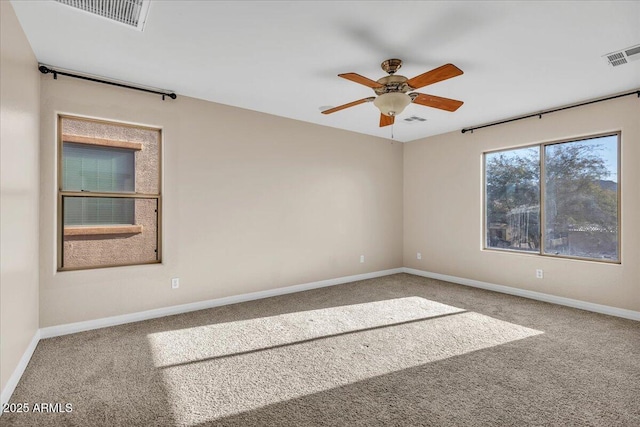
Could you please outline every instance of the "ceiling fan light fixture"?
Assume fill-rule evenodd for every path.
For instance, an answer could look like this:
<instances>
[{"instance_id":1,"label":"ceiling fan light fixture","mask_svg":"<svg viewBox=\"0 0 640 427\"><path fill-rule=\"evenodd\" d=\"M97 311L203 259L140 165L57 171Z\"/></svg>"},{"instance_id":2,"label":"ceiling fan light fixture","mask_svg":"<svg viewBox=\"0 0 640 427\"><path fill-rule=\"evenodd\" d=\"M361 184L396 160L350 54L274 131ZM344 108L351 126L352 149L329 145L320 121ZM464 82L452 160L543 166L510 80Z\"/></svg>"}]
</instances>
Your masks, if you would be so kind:
<instances>
[{"instance_id":1,"label":"ceiling fan light fixture","mask_svg":"<svg viewBox=\"0 0 640 427\"><path fill-rule=\"evenodd\" d=\"M380 95L374 100L374 104L384 115L394 117L402 113L402 112L411 102L411 97L405 93L397 92L391 92Z\"/></svg>"}]
</instances>

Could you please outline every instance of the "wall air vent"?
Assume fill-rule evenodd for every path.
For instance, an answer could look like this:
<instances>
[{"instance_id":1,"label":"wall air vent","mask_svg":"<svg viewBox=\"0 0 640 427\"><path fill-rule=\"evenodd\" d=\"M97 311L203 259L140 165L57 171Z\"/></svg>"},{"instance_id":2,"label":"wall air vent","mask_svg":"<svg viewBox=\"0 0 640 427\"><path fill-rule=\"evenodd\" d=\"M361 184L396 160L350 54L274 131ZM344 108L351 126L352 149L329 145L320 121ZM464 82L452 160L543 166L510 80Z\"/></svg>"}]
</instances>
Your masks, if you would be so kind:
<instances>
[{"instance_id":1,"label":"wall air vent","mask_svg":"<svg viewBox=\"0 0 640 427\"><path fill-rule=\"evenodd\" d=\"M626 64L629 62L634 61L640 60L640 45L636 45L619 51L609 53L603 56L608 64L614 67Z\"/></svg>"},{"instance_id":2,"label":"wall air vent","mask_svg":"<svg viewBox=\"0 0 640 427\"><path fill-rule=\"evenodd\" d=\"M55 0L56 2L123 24L130 28L134 28L140 31L143 31L150 3L150 0Z\"/></svg>"}]
</instances>

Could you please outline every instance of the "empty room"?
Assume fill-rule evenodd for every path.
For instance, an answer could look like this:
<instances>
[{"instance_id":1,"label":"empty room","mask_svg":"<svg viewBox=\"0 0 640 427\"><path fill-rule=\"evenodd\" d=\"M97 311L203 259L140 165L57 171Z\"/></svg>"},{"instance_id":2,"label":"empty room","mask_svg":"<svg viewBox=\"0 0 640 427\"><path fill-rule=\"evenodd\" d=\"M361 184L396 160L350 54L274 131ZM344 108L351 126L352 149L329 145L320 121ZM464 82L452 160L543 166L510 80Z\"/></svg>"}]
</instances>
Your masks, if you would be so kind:
<instances>
[{"instance_id":1,"label":"empty room","mask_svg":"<svg viewBox=\"0 0 640 427\"><path fill-rule=\"evenodd\" d=\"M640 419L640 1L210 1L146 0L0 0L1 190L0 365L1 426L639 426Z\"/></svg>"}]
</instances>

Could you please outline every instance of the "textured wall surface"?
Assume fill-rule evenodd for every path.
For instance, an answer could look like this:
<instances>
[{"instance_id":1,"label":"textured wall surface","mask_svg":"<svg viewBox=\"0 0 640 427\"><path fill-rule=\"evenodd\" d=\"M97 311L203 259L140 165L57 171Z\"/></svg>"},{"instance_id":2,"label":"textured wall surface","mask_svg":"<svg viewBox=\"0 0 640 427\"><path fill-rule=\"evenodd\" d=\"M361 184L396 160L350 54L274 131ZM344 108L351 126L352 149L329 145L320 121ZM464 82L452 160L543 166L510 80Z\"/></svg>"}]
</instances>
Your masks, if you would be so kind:
<instances>
[{"instance_id":1,"label":"textured wall surface","mask_svg":"<svg viewBox=\"0 0 640 427\"><path fill-rule=\"evenodd\" d=\"M155 199L135 199L135 224L142 226L142 233L85 235L79 236L65 236L63 250L63 268L79 268L91 266L103 266L151 262L157 260L156 252L158 239L157 230L157 216L156 211L157 203ZM110 140L142 143L142 150L135 150L135 189L136 193L158 194L160 187L160 131L91 121L62 118L62 133Z\"/></svg>"},{"instance_id":2,"label":"textured wall surface","mask_svg":"<svg viewBox=\"0 0 640 427\"><path fill-rule=\"evenodd\" d=\"M64 237L63 258L63 268L78 268L92 266L104 266L128 264L152 262L156 260L157 236L157 228L156 199L135 199L135 225L142 225L142 232L138 233L106 234L78 235L68 235Z\"/></svg>"},{"instance_id":3,"label":"textured wall surface","mask_svg":"<svg viewBox=\"0 0 640 427\"><path fill-rule=\"evenodd\" d=\"M63 134L68 134L119 141L136 142L143 144L143 149L135 152L135 158L136 166L135 189L138 193L159 194L160 182L159 176L160 170L160 132L157 130L118 125L93 121L64 118L63 123Z\"/></svg>"}]
</instances>

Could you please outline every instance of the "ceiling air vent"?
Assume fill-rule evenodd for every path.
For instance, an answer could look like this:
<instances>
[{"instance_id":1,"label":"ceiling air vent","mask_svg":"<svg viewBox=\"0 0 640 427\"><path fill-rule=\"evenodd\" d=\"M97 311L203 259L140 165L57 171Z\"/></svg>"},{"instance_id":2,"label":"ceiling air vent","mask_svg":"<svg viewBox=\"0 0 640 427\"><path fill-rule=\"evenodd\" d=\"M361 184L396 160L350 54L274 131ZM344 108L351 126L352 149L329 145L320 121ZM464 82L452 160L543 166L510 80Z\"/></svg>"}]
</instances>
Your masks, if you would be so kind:
<instances>
[{"instance_id":1,"label":"ceiling air vent","mask_svg":"<svg viewBox=\"0 0 640 427\"><path fill-rule=\"evenodd\" d=\"M622 65L632 61L640 60L640 45L636 45L622 50L610 53L603 55L603 59L604 57L610 65L614 67Z\"/></svg>"},{"instance_id":2,"label":"ceiling air vent","mask_svg":"<svg viewBox=\"0 0 640 427\"><path fill-rule=\"evenodd\" d=\"M132 28L142 31L145 23L150 3L150 0L54 0L59 3L120 23Z\"/></svg>"},{"instance_id":3,"label":"ceiling air vent","mask_svg":"<svg viewBox=\"0 0 640 427\"><path fill-rule=\"evenodd\" d=\"M402 120L406 123L411 124L419 122L423 122L427 120L426 119L421 117L415 116L411 116L406 118L405 118Z\"/></svg>"}]
</instances>

